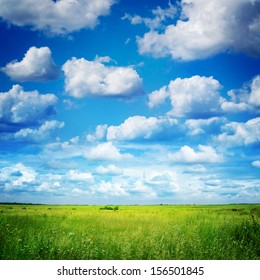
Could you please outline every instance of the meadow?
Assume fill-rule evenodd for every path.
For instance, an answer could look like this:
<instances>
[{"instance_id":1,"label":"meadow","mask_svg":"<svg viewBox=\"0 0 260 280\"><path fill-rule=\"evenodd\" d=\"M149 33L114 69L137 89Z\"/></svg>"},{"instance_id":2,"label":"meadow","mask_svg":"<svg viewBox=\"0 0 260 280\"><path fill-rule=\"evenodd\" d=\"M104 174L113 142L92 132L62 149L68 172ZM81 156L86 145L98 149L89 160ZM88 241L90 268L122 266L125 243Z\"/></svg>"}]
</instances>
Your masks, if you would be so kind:
<instances>
[{"instance_id":1,"label":"meadow","mask_svg":"<svg viewBox=\"0 0 260 280\"><path fill-rule=\"evenodd\" d=\"M0 204L0 259L14 260L18 259L43 260L57 260L61 259L80 260L124 260L166 260L174 259L185 260L200 259L221 260L247 260L260 260L260 205L245 204L231 205L164 205L142 206L120 206L116 208L96 206L25 205L11 204Z\"/></svg>"}]
</instances>

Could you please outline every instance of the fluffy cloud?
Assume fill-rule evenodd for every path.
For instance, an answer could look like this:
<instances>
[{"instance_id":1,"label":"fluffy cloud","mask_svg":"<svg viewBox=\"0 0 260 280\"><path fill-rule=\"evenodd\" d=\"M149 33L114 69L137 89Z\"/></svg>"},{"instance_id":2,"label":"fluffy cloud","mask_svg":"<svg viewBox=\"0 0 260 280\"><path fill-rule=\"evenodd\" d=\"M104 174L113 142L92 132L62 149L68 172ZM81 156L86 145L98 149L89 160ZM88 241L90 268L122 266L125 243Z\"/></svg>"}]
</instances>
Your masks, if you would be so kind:
<instances>
[{"instance_id":1,"label":"fluffy cloud","mask_svg":"<svg viewBox=\"0 0 260 280\"><path fill-rule=\"evenodd\" d=\"M25 190L32 184L36 182L37 173L31 168L26 166L21 163L16 164L9 167L5 167L1 170L0 175L0 185L2 185L5 191L9 191L20 190L20 191Z\"/></svg>"},{"instance_id":2,"label":"fluffy cloud","mask_svg":"<svg viewBox=\"0 0 260 280\"><path fill-rule=\"evenodd\" d=\"M260 74L253 79L251 84L250 87L251 91L249 97L249 103L255 106L260 107Z\"/></svg>"},{"instance_id":3,"label":"fluffy cloud","mask_svg":"<svg viewBox=\"0 0 260 280\"><path fill-rule=\"evenodd\" d=\"M246 123L240 122L231 122L222 127L222 133L216 137L216 140L224 145L231 146L240 146L253 144L258 143L260 142L260 117L249 120L250 121L244 122Z\"/></svg>"},{"instance_id":4,"label":"fluffy cloud","mask_svg":"<svg viewBox=\"0 0 260 280\"><path fill-rule=\"evenodd\" d=\"M259 160L257 161L252 162L252 166L258 168L260 168L260 161Z\"/></svg>"},{"instance_id":5,"label":"fluffy cloud","mask_svg":"<svg viewBox=\"0 0 260 280\"><path fill-rule=\"evenodd\" d=\"M185 123L189 130L189 134L193 136L207 133L214 134L212 133L216 134L222 124L226 122L226 118L214 117L207 119L194 119L186 120Z\"/></svg>"},{"instance_id":6,"label":"fluffy cloud","mask_svg":"<svg viewBox=\"0 0 260 280\"><path fill-rule=\"evenodd\" d=\"M229 99L223 98L219 93L222 88L220 83L212 77L206 77L197 75L190 78L178 78L170 82L169 85L163 87L158 90L153 91L149 96L148 107L153 108L162 104L169 99L173 108L168 114L172 116L179 117L206 118L219 114L230 113L237 113L241 112L256 113L260 113L260 75L255 76L250 82L246 82L241 89L233 89L227 92ZM194 125L194 121L185 123L190 127ZM210 122L215 121L216 119L211 118Z\"/></svg>"},{"instance_id":7,"label":"fluffy cloud","mask_svg":"<svg viewBox=\"0 0 260 280\"><path fill-rule=\"evenodd\" d=\"M223 101L218 91L222 88L219 82L212 77L196 76L191 77L182 79L180 78L171 81L167 87L163 87L159 90L152 92L149 96L149 106L153 107L160 104L165 101L166 97L170 99L173 109L168 113L171 115L177 117L207 117L218 114L221 111L220 106Z\"/></svg>"},{"instance_id":8,"label":"fluffy cloud","mask_svg":"<svg viewBox=\"0 0 260 280\"><path fill-rule=\"evenodd\" d=\"M111 164L107 166L98 166L96 169L96 173L102 175L119 175L123 173L123 170L120 168L114 165Z\"/></svg>"},{"instance_id":9,"label":"fluffy cloud","mask_svg":"<svg viewBox=\"0 0 260 280\"><path fill-rule=\"evenodd\" d=\"M245 84L241 89L235 90L231 90L228 92L229 98L230 96L230 101L224 101L221 105L222 110L226 112L246 112L244 111L250 112L254 112L258 113L260 110L260 77L258 74L257 76L253 78L251 82Z\"/></svg>"},{"instance_id":10,"label":"fluffy cloud","mask_svg":"<svg viewBox=\"0 0 260 280\"><path fill-rule=\"evenodd\" d=\"M251 55L260 56L259 46L260 30L260 4L259 0L232 0L228 1L224 0L211 0L207 1L201 0L182 0L180 4L181 12L180 19L174 24L169 25L161 32L152 29L142 37L137 39L140 54L151 54L156 57L170 56L174 59L185 60L191 60L205 58L227 50L233 50L247 53Z\"/></svg>"},{"instance_id":11,"label":"fluffy cloud","mask_svg":"<svg viewBox=\"0 0 260 280\"><path fill-rule=\"evenodd\" d=\"M14 134L14 137L19 140L31 142L41 142L47 140L56 136L58 131L62 128L63 128L65 123L54 120L50 120L52 121L45 121L39 128L35 129L29 128L25 128L20 130Z\"/></svg>"},{"instance_id":12,"label":"fluffy cloud","mask_svg":"<svg viewBox=\"0 0 260 280\"><path fill-rule=\"evenodd\" d=\"M107 182L102 180L98 185L93 188L92 187L92 192L107 196L128 196L128 193L120 183L114 182Z\"/></svg>"},{"instance_id":13,"label":"fluffy cloud","mask_svg":"<svg viewBox=\"0 0 260 280\"><path fill-rule=\"evenodd\" d=\"M170 95L169 91L167 86L164 86L158 90L153 91L149 96L149 99L148 106L151 108L158 106L164 103L165 101Z\"/></svg>"},{"instance_id":14,"label":"fluffy cloud","mask_svg":"<svg viewBox=\"0 0 260 280\"><path fill-rule=\"evenodd\" d=\"M38 124L42 122L47 118L55 113L54 107L58 100L56 96L52 94L48 94L42 95L37 91L25 92L22 87L18 85L14 85L10 91L2 93L0 93L0 123L1 131L17 131L21 126L25 126Z\"/></svg>"},{"instance_id":15,"label":"fluffy cloud","mask_svg":"<svg viewBox=\"0 0 260 280\"><path fill-rule=\"evenodd\" d=\"M197 153L192 147L185 145L177 152L168 154L168 157L170 161L186 163L213 163L222 161L222 157L216 153L216 152L212 147L208 146L200 145L199 144Z\"/></svg>"},{"instance_id":16,"label":"fluffy cloud","mask_svg":"<svg viewBox=\"0 0 260 280\"><path fill-rule=\"evenodd\" d=\"M91 185L95 182L93 177L91 173L87 172L81 172L77 170L73 169L63 174L47 173L40 170L36 171L31 167L27 166L22 163L18 163L7 167L2 168L0 171L0 191L2 190L5 192L26 192L29 194L34 194L34 196L37 192L50 193L54 193L59 195L59 196L68 194L72 189L72 193L77 192L73 190L86 186L86 184Z\"/></svg>"},{"instance_id":17,"label":"fluffy cloud","mask_svg":"<svg viewBox=\"0 0 260 280\"><path fill-rule=\"evenodd\" d=\"M221 100L221 98L218 92L221 88L220 83L212 77L192 76L194 77L183 79L178 78L170 83L168 87L170 94L171 103L173 108L170 114L180 117L185 116L207 116L214 115L219 113L219 107Z\"/></svg>"},{"instance_id":18,"label":"fluffy cloud","mask_svg":"<svg viewBox=\"0 0 260 280\"><path fill-rule=\"evenodd\" d=\"M90 182L90 183L94 181L94 179L91 173L87 172L80 172L76 170L69 170L67 174L66 173L66 178L70 181L79 181Z\"/></svg>"},{"instance_id":19,"label":"fluffy cloud","mask_svg":"<svg viewBox=\"0 0 260 280\"><path fill-rule=\"evenodd\" d=\"M171 132L168 131L178 123L175 119L166 117L159 117L161 118L151 117L147 118L143 116L133 116L125 120L121 125L117 126L111 126L107 128L107 138L110 142L110 140L122 140L145 139L151 139L155 137L159 138L162 137L167 137L165 136Z\"/></svg>"},{"instance_id":20,"label":"fluffy cloud","mask_svg":"<svg viewBox=\"0 0 260 280\"><path fill-rule=\"evenodd\" d=\"M59 74L59 69L55 64L51 56L51 50L47 47L40 47L42 48L31 47L27 52L21 62L13 61L7 64L2 70L5 74L7 74L12 80L21 82L30 81L45 81L52 80L57 78Z\"/></svg>"},{"instance_id":21,"label":"fluffy cloud","mask_svg":"<svg viewBox=\"0 0 260 280\"><path fill-rule=\"evenodd\" d=\"M106 125L99 125L97 126L94 134L88 134L86 138L87 138L87 140L91 142L92 141L101 140L106 138L107 131L108 127L108 125L104 124Z\"/></svg>"},{"instance_id":22,"label":"fluffy cloud","mask_svg":"<svg viewBox=\"0 0 260 280\"><path fill-rule=\"evenodd\" d=\"M98 23L98 18L109 14L110 8L115 2L114 0L104 0L100 1L86 0L79 0L75 1L67 0L54 1L50 0L43 0L39 2L28 0L19 0L19 3L15 0L0 0L0 4L1 8L0 13L1 18L10 23L19 26L27 26L32 27L33 30L40 30L49 32L55 34L64 34L82 29L83 28L94 28Z\"/></svg>"},{"instance_id":23,"label":"fluffy cloud","mask_svg":"<svg viewBox=\"0 0 260 280\"><path fill-rule=\"evenodd\" d=\"M157 192L150 187L149 187L145 184L144 180L140 179L138 180L137 180L132 183L131 184L128 189L130 195L135 195L139 198L141 197L145 197L149 198L149 200L153 199L157 197Z\"/></svg>"},{"instance_id":24,"label":"fluffy cloud","mask_svg":"<svg viewBox=\"0 0 260 280\"><path fill-rule=\"evenodd\" d=\"M136 95L142 94L143 92L142 80L134 69L130 67L125 67L107 66L102 64L111 61L105 57L107 59L97 58L93 61L88 61L83 58L79 59L73 58L65 63L62 68L65 74L66 91L72 96L77 98L92 97L130 97Z\"/></svg>"},{"instance_id":25,"label":"fluffy cloud","mask_svg":"<svg viewBox=\"0 0 260 280\"><path fill-rule=\"evenodd\" d=\"M177 182L177 176L175 172L168 170L164 170L166 171L153 171L148 173L150 174L145 173L143 180L144 184L149 186L153 188L153 190L158 194L156 195L162 196L160 195L166 196L175 192L179 192L180 188Z\"/></svg>"},{"instance_id":26,"label":"fluffy cloud","mask_svg":"<svg viewBox=\"0 0 260 280\"><path fill-rule=\"evenodd\" d=\"M114 161L131 158L131 155L129 154L122 154L118 148L114 146L111 142L107 142L99 144L96 146L91 148L84 154L85 158L92 160L109 160Z\"/></svg>"}]
</instances>

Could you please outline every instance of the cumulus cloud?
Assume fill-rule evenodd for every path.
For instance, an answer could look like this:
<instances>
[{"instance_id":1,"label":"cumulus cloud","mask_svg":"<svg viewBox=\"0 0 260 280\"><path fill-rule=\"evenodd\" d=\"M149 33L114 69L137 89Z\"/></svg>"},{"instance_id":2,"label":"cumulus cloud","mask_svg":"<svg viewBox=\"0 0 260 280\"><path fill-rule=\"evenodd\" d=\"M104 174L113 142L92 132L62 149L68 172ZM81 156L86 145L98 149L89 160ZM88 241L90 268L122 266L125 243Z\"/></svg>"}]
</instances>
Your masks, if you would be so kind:
<instances>
[{"instance_id":1,"label":"cumulus cloud","mask_svg":"<svg viewBox=\"0 0 260 280\"><path fill-rule=\"evenodd\" d=\"M78 170L72 169L67 172L63 174L47 173L40 170L37 171L33 168L22 163L18 163L7 167L2 168L0 171L0 189L6 192L26 192L30 194L35 194L36 192L53 193L60 195L67 195L72 189L72 193L74 193L73 189L76 189L82 186L86 186L86 182L90 185L94 184L94 179L91 173L87 172L82 172Z\"/></svg>"},{"instance_id":2,"label":"cumulus cloud","mask_svg":"<svg viewBox=\"0 0 260 280\"><path fill-rule=\"evenodd\" d=\"M115 182L107 182L103 180L98 184L98 185L92 188L92 192L107 196L126 196L130 195L128 193L122 185L121 183Z\"/></svg>"},{"instance_id":3,"label":"cumulus cloud","mask_svg":"<svg viewBox=\"0 0 260 280\"><path fill-rule=\"evenodd\" d=\"M66 175L65 175L68 180L71 181L76 181L93 182L94 180L94 179L91 173L89 172L80 172L77 170L69 170Z\"/></svg>"},{"instance_id":4,"label":"cumulus cloud","mask_svg":"<svg viewBox=\"0 0 260 280\"><path fill-rule=\"evenodd\" d=\"M21 163L18 163L11 166L3 168L0 173L0 185L2 185L5 191L11 191L18 190L22 191L27 189L32 184L36 182L37 172L35 172L32 168L28 167Z\"/></svg>"},{"instance_id":5,"label":"cumulus cloud","mask_svg":"<svg viewBox=\"0 0 260 280\"><path fill-rule=\"evenodd\" d=\"M131 184L128 189L130 195L135 195L138 197L146 197L150 199L152 199L157 198L157 194L155 190L152 189L152 188L145 184L144 180L143 179L139 179L131 183Z\"/></svg>"},{"instance_id":6,"label":"cumulus cloud","mask_svg":"<svg viewBox=\"0 0 260 280\"><path fill-rule=\"evenodd\" d=\"M222 127L222 133L215 138L216 140L224 145L231 146L240 146L253 144L258 143L260 142L260 117L258 117L245 122L231 122Z\"/></svg>"},{"instance_id":7,"label":"cumulus cloud","mask_svg":"<svg viewBox=\"0 0 260 280\"><path fill-rule=\"evenodd\" d=\"M9 76L12 80L21 82L32 81L47 81L52 80L57 78L59 74L59 69L55 64L52 58L50 49L47 47L43 47L39 48L35 47L31 47L26 53L24 57L21 62L13 61L11 62L1 69L5 74Z\"/></svg>"},{"instance_id":8,"label":"cumulus cloud","mask_svg":"<svg viewBox=\"0 0 260 280\"><path fill-rule=\"evenodd\" d=\"M16 131L20 129L18 128L25 127L31 125L36 125L42 123L47 118L55 114L55 106L58 100L56 96L52 94L46 94L42 95L37 91L25 92L22 87L18 85L14 85L10 91L6 92L0 92L0 123L1 131Z\"/></svg>"},{"instance_id":9,"label":"cumulus cloud","mask_svg":"<svg viewBox=\"0 0 260 280\"><path fill-rule=\"evenodd\" d=\"M228 50L232 50L245 53L256 56L260 55L259 47L260 35L260 0L232 0L228 1L224 0L211 0L207 1L201 0L182 0L180 3L181 12L179 20L167 26L162 32L152 29L142 37L138 37L137 41L140 54L150 54L156 57L170 56L174 59L185 60L203 59ZM136 17L131 20L135 19L135 23L140 23L142 20Z\"/></svg>"},{"instance_id":10,"label":"cumulus cloud","mask_svg":"<svg viewBox=\"0 0 260 280\"><path fill-rule=\"evenodd\" d=\"M255 76L251 81L247 82L239 89L233 89L228 91L227 94L230 98L225 98L220 95L220 91L222 88L221 83L212 77L206 77L197 75L189 78L178 78L170 82L169 85L163 87L158 90L153 91L149 96L148 105L151 109L164 103L169 99L173 108L167 115L178 117L205 118L209 118L220 114L245 112L250 113L260 113L260 75ZM189 128L194 125L194 121L186 122ZM216 119L211 118L210 122L215 121Z\"/></svg>"},{"instance_id":11,"label":"cumulus cloud","mask_svg":"<svg viewBox=\"0 0 260 280\"><path fill-rule=\"evenodd\" d=\"M101 161L105 160L118 161L116 160L128 159L132 157L130 154L122 154L118 148L114 146L111 142L104 142L106 143L101 143L96 146L89 149L84 155L85 158L92 160L101 160Z\"/></svg>"},{"instance_id":12,"label":"cumulus cloud","mask_svg":"<svg viewBox=\"0 0 260 280\"><path fill-rule=\"evenodd\" d=\"M256 113L260 112L260 77L258 74L257 76L253 78L250 82L245 84L241 89L235 90L230 90L228 93L230 99L229 101L225 100L221 105L222 110L226 112L235 112L233 113L242 112L247 112Z\"/></svg>"},{"instance_id":13,"label":"cumulus cloud","mask_svg":"<svg viewBox=\"0 0 260 280\"><path fill-rule=\"evenodd\" d=\"M164 103L167 98L170 97L170 94L167 86L164 86L158 90L153 91L149 96L149 100L148 105L150 108L153 108L160 105Z\"/></svg>"},{"instance_id":14,"label":"cumulus cloud","mask_svg":"<svg viewBox=\"0 0 260 280\"><path fill-rule=\"evenodd\" d=\"M125 120L121 125L117 126L111 126L107 128L107 138L109 141L114 140L123 140L146 139L150 139L155 138L166 137L170 133L169 131L172 127L176 126L178 122L174 119L169 117L158 117L160 118L153 117L137 116L133 116Z\"/></svg>"},{"instance_id":15,"label":"cumulus cloud","mask_svg":"<svg viewBox=\"0 0 260 280\"><path fill-rule=\"evenodd\" d=\"M15 0L0 0L0 4L1 8L0 13L0 17L7 22L17 26L28 26L35 30L39 30L60 35L76 31L85 28L93 28L98 24L100 15L101 16L109 15L111 6L117 1L111 0L94 1L92 0L79 0L75 1L67 0L54 1L50 0L43 0L39 2L28 0L19 0L19 3Z\"/></svg>"},{"instance_id":16,"label":"cumulus cloud","mask_svg":"<svg viewBox=\"0 0 260 280\"><path fill-rule=\"evenodd\" d=\"M255 106L260 107L260 74L253 79L251 84L250 87L251 91L249 95L249 103Z\"/></svg>"},{"instance_id":17,"label":"cumulus cloud","mask_svg":"<svg viewBox=\"0 0 260 280\"><path fill-rule=\"evenodd\" d=\"M168 156L169 160L174 162L189 163L213 163L222 161L222 157L210 146L199 145L198 147L198 151L196 151L192 148L189 146L185 145L177 152L168 154Z\"/></svg>"},{"instance_id":18,"label":"cumulus cloud","mask_svg":"<svg viewBox=\"0 0 260 280\"><path fill-rule=\"evenodd\" d=\"M258 168L260 168L260 161L258 160L253 162L252 161L252 166Z\"/></svg>"},{"instance_id":19,"label":"cumulus cloud","mask_svg":"<svg viewBox=\"0 0 260 280\"><path fill-rule=\"evenodd\" d=\"M71 191L72 194L76 196L84 195L85 194L89 194L89 191L83 190L79 188L73 188Z\"/></svg>"},{"instance_id":20,"label":"cumulus cloud","mask_svg":"<svg viewBox=\"0 0 260 280\"><path fill-rule=\"evenodd\" d=\"M185 125L187 126L189 131L188 133L193 136L207 133L214 134L218 133L218 132L220 129L221 125L227 121L226 118L221 117L212 117L208 119L190 119L185 121Z\"/></svg>"},{"instance_id":21,"label":"cumulus cloud","mask_svg":"<svg viewBox=\"0 0 260 280\"><path fill-rule=\"evenodd\" d=\"M60 129L64 127L64 122L60 122L55 120L50 120L52 121L45 121L40 127L35 129L29 128L24 128L20 130L14 134L14 138L18 139L19 140L31 142L42 142L44 141L55 137Z\"/></svg>"},{"instance_id":22,"label":"cumulus cloud","mask_svg":"<svg viewBox=\"0 0 260 280\"><path fill-rule=\"evenodd\" d=\"M149 96L149 106L152 107L159 105L163 102L168 98L170 99L173 108L168 114L172 116L179 117L192 117L196 118L203 117L203 118L212 116L213 115L219 114L221 110L220 106L223 101L219 93L219 91L222 87L219 82L212 77L207 77L195 75L190 78L185 78L183 79L179 78L172 80L168 86L164 86L159 90L152 92Z\"/></svg>"},{"instance_id":23,"label":"cumulus cloud","mask_svg":"<svg viewBox=\"0 0 260 280\"><path fill-rule=\"evenodd\" d=\"M156 171L154 170L148 173L145 173L143 180L144 184L149 186L153 188L153 189L157 194L159 196L166 196L173 193L177 192L181 189L180 188L177 181L177 174L174 172L169 170L161 171Z\"/></svg>"},{"instance_id":24,"label":"cumulus cloud","mask_svg":"<svg viewBox=\"0 0 260 280\"><path fill-rule=\"evenodd\" d=\"M75 98L94 97L128 97L143 94L144 90L143 89L142 80L136 71L131 67L124 67L108 66L103 63L111 61L106 57L105 61L99 57L92 61L88 61L83 58L79 59L73 58L65 63L62 68L65 74L65 88L67 93Z\"/></svg>"},{"instance_id":25,"label":"cumulus cloud","mask_svg":"<svg viewBox=\"0 0 260 280\"><path fill-rule=\"evenodd\" d=\"M108 125L104 124L106 125L98 125L95 130L95 133L93 134L89 134L86 136L87 140L91 142L93 141L105 139L106 137L108 126Z\"/></svg>"}]
</instances>

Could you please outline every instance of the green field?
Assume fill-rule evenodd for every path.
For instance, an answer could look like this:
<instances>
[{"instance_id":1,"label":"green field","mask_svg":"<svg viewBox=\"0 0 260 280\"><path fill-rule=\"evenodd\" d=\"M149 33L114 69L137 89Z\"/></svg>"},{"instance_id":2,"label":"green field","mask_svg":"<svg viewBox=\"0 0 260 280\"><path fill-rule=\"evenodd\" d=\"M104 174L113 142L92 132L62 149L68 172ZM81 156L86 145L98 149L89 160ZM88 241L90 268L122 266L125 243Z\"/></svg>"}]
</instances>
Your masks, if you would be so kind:
<instances>
[{"instance_id":1,"label":"green field","mask_svg":"<svg viewBox=\"0 0 260 280\"><path fill-rule=\"evenodd\" d=\"M148 259L152 260L177 259L183 260L202 259L220 260L225 259L248 259L253 260L260 259L260 205L201 205L189 205L183 206L167 205L145 206L119 206L118 211L102 209L98 206L68 206L0 204L0 259L37 259L48 260L60 259L83 260L98 259L105 260L112 259L141 260Z\"/></svg>"}]
</instances>

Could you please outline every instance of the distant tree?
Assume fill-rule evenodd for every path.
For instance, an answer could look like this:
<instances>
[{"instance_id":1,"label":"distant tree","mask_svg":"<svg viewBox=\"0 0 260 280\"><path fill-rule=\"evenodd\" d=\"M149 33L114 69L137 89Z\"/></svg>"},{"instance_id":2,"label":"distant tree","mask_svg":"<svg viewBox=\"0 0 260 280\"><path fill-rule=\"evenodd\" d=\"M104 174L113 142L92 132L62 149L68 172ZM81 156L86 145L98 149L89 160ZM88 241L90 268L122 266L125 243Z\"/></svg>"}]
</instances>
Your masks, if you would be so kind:
<instances>
[{"instance_id":1,"label":"distant tree","mask_svg":"<svg viewBox=\"0 0 260 280\"><path fill-rule=\"evenodd\" d=\"M118 211L119 210L119 206L113 206L115 207L111 206L105 205L107 206L101 207L100 206L99 210L111 210Z\"/></svg>"}]
</instances>

